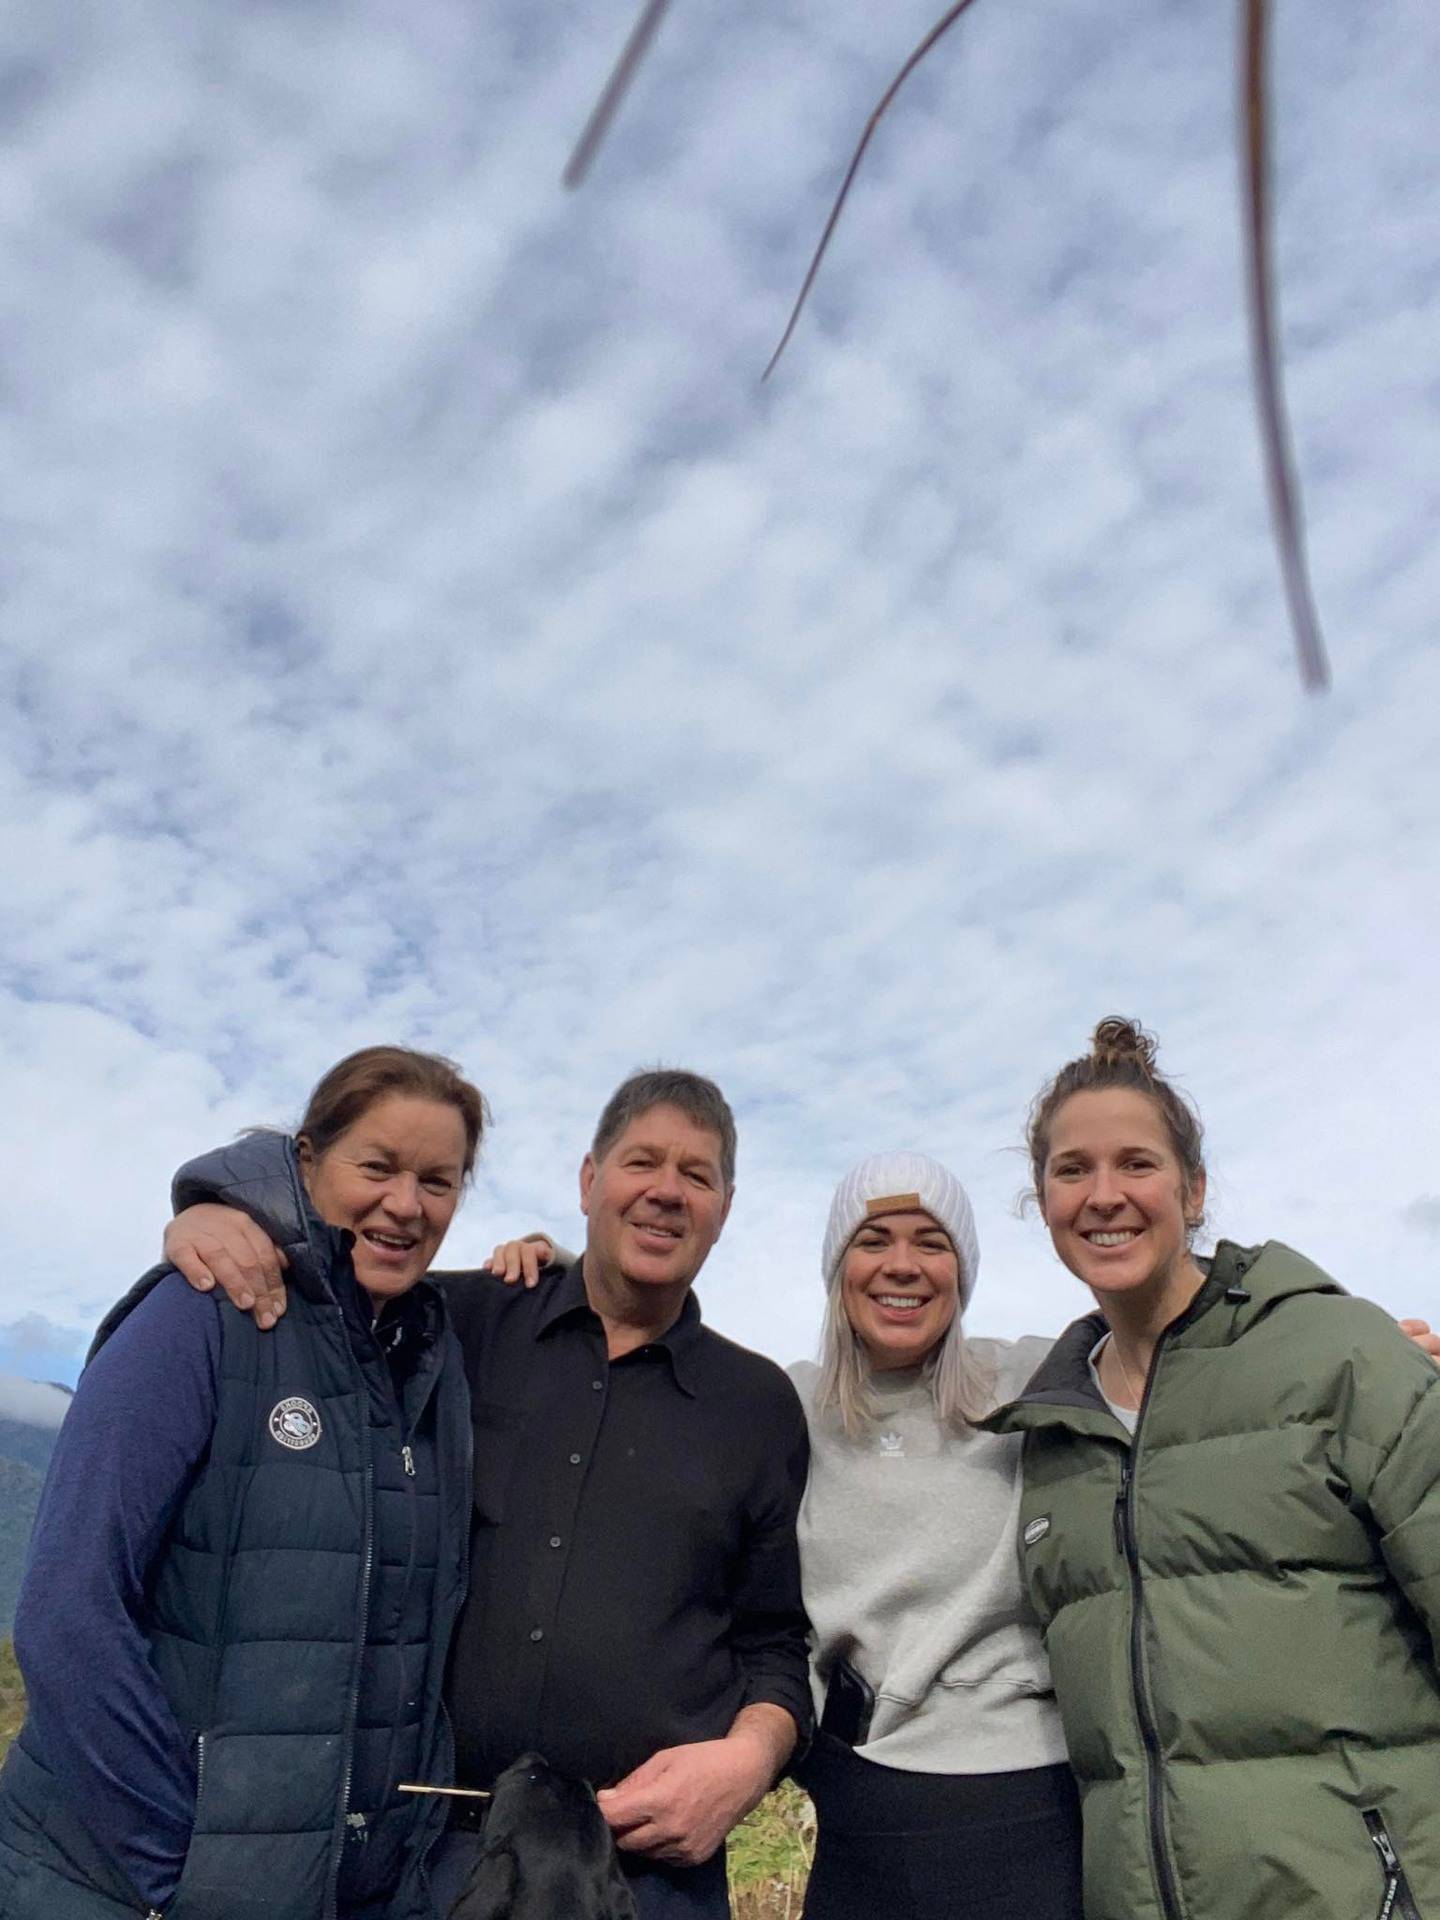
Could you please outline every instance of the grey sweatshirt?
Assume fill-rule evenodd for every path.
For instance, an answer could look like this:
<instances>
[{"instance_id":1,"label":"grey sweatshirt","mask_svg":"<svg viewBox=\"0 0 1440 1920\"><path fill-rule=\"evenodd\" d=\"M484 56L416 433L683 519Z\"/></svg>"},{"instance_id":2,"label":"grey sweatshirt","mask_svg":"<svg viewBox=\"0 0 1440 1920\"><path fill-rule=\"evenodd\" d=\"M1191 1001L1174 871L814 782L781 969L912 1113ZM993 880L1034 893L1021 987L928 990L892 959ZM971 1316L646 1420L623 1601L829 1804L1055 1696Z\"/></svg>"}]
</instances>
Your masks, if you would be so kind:
<instances>
[{"instance_id":1,"label":"grey sweatshirt","mask_svg":"<svg viewBox=\"0 0 1440 1920\"><path fill-rule=\"evenodd\" d=\"M812 1445L810 1476L798 1523L805 1603L814 1629L817 1708L824 1692L818 1676L836 1656L849 1660L877 1691L870 1738L858 1751L867 1759L902 1770L943 1773L983 1773L1045 1766L1067 1758L1048 1665L1018 1574L1019 1437L945 1431L935 1417L929 1388L917 1369L878 1375L873 1382L883 1415L876 1432L855 1442L813 1412L818 1367L802 1361L789 1370L806 1410ZM994 1376L993 1405L1018 1395L1052 1343L1032 1337L1019 1342L974 1339L970 1351Z\"/></svg>"}]
</instances>

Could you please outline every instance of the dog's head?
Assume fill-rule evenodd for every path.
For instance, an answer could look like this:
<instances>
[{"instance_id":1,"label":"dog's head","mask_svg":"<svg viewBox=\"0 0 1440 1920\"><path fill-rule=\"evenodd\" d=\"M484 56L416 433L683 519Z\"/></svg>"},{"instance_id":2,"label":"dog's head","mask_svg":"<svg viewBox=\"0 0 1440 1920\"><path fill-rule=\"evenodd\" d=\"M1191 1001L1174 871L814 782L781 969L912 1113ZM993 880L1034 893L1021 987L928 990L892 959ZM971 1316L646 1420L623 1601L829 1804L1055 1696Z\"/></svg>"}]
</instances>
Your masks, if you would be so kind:
<instances>
[{"instance_id":1,"label":"dog's head","mask_svg":"<svg viewBox=\"0 0 1440 1920\"><path fill-rule=\"evenodd\" d=\"M633 1897L616 1858L612 1838L589 1785L555 1770L540 1754L528 1752L496 1779L486 1820L483 1849L471 1881L453 1911L453 1920L636 1920Z\"/></svg>"},{"instance_id":2,"label":"dog's head","mask_svg":"<svg viewBox=\"0 0 1440 1920\"><path fill-rule=\"evenodd\" d=\"M608 1831L589 1784L556 1770L537 1752L522 1755L498 1777L493 1790L485 1828L487 1842L528 1832L540 1826L608 1841Z\"/></svg>"}]
</instances>

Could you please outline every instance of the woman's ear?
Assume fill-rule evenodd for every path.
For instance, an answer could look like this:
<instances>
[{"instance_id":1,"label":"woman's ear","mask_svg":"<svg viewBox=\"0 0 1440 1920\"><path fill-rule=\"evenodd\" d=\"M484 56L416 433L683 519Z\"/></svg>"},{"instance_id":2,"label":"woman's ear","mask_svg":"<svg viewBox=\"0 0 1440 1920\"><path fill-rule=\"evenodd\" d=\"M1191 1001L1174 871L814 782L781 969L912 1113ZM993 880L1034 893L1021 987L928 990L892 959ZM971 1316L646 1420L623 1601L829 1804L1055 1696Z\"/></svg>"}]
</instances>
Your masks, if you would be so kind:
<instances>
[{"instance_id":1,"label":"woman's ear","mask_svg":"<svg viewBox=\"0 0 1440 1920\"><path fill-rule=\"evenodd\" d=\"M1183 1210L1187 1227L1193 1231L1199 1227L1203 1218L1207 1185L1206 1172L1202 1165L1183 1191Z\"/></svg>"},{"instance_id":2,"label":"woman's ear","mask_svg":"<svg viewBox=\"0 0 1440 1920\"><path fill-rule=\"evenodd\" d=\"M310 1140L304 1133L296 1136L295 1143L296 1151L301 1177L307 1193L310 1192L315 1160Z\"/></svg>"}]
</instances>

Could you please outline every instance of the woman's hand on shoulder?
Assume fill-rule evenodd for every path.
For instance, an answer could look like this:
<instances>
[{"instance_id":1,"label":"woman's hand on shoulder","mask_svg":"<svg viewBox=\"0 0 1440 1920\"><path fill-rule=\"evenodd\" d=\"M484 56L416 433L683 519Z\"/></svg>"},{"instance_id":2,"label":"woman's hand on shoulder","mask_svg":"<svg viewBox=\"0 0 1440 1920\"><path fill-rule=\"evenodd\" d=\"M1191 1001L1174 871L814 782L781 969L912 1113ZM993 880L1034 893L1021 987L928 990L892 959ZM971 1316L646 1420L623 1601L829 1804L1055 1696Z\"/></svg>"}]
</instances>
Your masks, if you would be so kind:
<instances>
[{"instance_id":1,"label":"woman's hand on shoulder","mask_svg":"<svg viewBox=\"0 0 1440 1920\"><path fill-rule=\"evenodd\" d=\"M544 1232L535 1232L518 1239L512 1239L497 1245L486 1263L488 1270L507 1284L522 1283L528 1289L537 1285L542 1268L553 1261L557 1252L556 1244Z\"/></svg>"},{"instance_id":2,"label":"woman's hand on shoulder","mask_svg":"<svg viewBox=\"0 0 1440 1920\"><path fill-rule=\"evenodd\" d=\"M197 1291L210 1291L218 1286L239 1310L252 1311L256 1324L263 1329L272 1328L287 1306L283 1275L287 1257L249 1216L234 1208L214 1203L197 1203L171 1219L164 1234L164 1256Z\"/></svg>"},{"instance_id":3,"label":"woman's hand on shoulder","mask_svg":"<svg viewBox=\"0 0 1440 1920\"><path fill-rule=\"evenodd\" d=\"M1406 1318L1399 1321L1400 1328L1436 1365L1440 1367L1440 1335L1432 1331L1428 1322L1417 1318Z\"/></svg>"}]
</instances>

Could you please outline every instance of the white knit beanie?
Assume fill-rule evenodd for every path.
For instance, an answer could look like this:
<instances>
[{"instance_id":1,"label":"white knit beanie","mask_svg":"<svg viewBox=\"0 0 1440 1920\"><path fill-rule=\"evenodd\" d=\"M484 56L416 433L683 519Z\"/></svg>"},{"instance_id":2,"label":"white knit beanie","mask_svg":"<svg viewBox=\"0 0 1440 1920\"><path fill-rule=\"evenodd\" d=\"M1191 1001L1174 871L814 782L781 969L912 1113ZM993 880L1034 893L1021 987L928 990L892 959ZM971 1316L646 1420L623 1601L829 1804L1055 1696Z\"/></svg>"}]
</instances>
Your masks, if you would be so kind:
<instances>
[{"instance_id":1,"label":"white knit beanie","mask_svg":"<svg viewBox=\"0 0 1440 1920\"><path fill-rule=\"evenodd\" d=\"M960 1300L962 1311L973 1294L979 1264L979 1247L970 1200L958 1179L936 1160L916 1152L886 1152L864 1158L840 1182L833 1197L823 1243L822 1270L827 1289L833 1286L849 1242L866 1220L890 1212L918 1210L929 1214L948 1234L958 1255Z\"/></svg>"}]
</instances>

